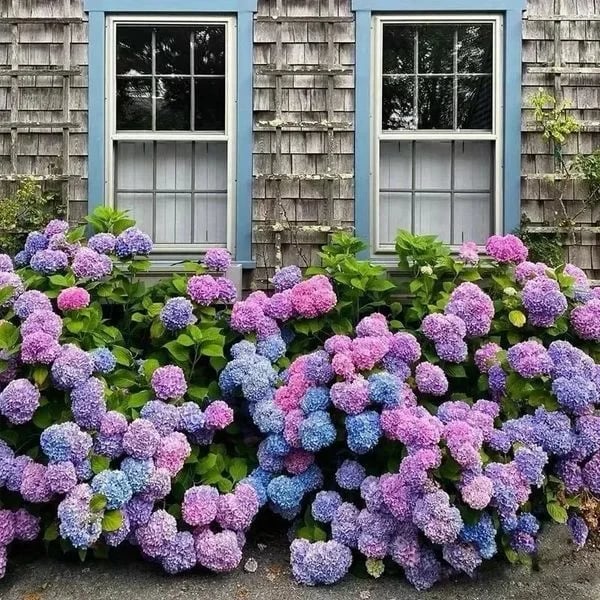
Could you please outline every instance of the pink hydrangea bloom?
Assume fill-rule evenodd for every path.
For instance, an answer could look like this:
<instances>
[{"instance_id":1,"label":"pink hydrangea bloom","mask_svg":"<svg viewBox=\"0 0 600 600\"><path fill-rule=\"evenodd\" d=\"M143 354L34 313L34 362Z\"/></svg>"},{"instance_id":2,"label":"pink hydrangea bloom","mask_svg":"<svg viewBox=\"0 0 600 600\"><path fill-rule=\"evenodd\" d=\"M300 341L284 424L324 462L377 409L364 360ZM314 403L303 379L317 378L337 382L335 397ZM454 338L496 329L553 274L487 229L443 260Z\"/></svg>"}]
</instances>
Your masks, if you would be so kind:
<instances>
[{"instance_id":1,"label":"pink hydrangea bloom","mask_svg":"<svg viewBox=\"0 0 600 600\"><path fill-rule=\"evenodd\" d=\"M459 257L462 262L466 264L475 265L479 263L478 247L475 242L464 242L461 247L459 251Z\"/></svg>"},{"instance_id":2,"label":"pink hydrangea bloom","mask_svg":"<svg viewBox=\"0 0 600 600\"><path fill-rule=\"evenodd\" d=\"M225 402L221 400L213 402L208 406L204 412L205 420L205 426L210 429L216 430L220 430L224 429L232 423L234 416L233 409Z\"/></svg>"},{"instance_id":3,"label":"pink hydrangea bloom","mask_svg":"<svg viewBox=\"0 0 600 600\"><path fill-rule=\"evenodd\" d=\"M165 468L173 478L181 471L185 462L191 453L191 447L184 434L178 432L174 432L162 438L154 457L154 461L157 468Z\"/></svg>"},{"instance_id":4,"label":"pink hydrangea bloom","mask_svg":"<svg viewBox=\"0 0 600 600\"><path fill-rule=\"evenodd\" d=\"M521 240L512 234L503 236L495 235L489 238L486 245L486 252L500 263L519 263L527 259L528 254L528 250Z\"/></svg>"},{"instance_id":5,"label":"pink hydrangea bloom","mask_svg":"<svg viewBox=\"0 0 600 600\"><path fill-rule=\"evenodd\" d=\"M210 525L217 515L217 509L219 494L216 488L206 485L190 487L185 493L182 505L182 516L185 523L194 527Z\"/></svg>"},{"instance_id":6,"label":"pink hydrangea bloom","mask_svg":"<svg viewBox=\"0 0 600 600\"><path fill-rule=\"evenodd\" d=\"M296 312L302 317L310 319L323 315L330 311L337 304L337 298L329 280L325 275L318 275L299 283L292 288L292 303Z\"/></svg>"},{"instance_id":7,"label":"pink hydrangea bloom","mask_svg":"<svg viewBox=\"0 0 600 600\"><path fill-rule=\"evenodd\" d=\"M57 301L57 306L61 311L72 310L79 310L87 307L90 303L90 295L84 288L76 287L71 287L61 291L58 296Z\"/></svg>"}]
</instances>

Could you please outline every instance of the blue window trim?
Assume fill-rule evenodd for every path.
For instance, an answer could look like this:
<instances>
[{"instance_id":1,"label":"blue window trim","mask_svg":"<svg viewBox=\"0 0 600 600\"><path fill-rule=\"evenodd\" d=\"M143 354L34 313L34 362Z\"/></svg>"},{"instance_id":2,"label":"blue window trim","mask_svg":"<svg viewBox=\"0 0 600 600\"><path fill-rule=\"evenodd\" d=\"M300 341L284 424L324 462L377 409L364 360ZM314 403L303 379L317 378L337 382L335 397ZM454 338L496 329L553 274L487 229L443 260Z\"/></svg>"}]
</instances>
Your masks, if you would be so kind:
<instances>
[{"instance_id":1,"label":"blue window trim","mask_svg":"<svg viewBox=\"0 0 600 600\"><path fill-rule=\"evenodd\" d=\"M364 142L372 139L371 122L372 13L401 12L423 13L486 12L503 15L504 19L504 52L503 171L503 229L506 234L518 227L520 222L521 134L521 47L522 13L526 7L526 0L450 0L442 2L437 0L352 0L352 9L356 14L356 64L355 78L356 82L355 153L355 213L356 235L370 244L371 235L371 145Z\"/></svg>"},{"instance_id":2,"label":"blue window trim","mask_svg":"<svg viewBox=\"0 0 600 600\"><path fill-rule=\"evenodd\" d=\"M170 13L204 13L235 14L237 18L237 77L236 180L236 216L235 255L236 261L250 268L254 266L252 259L252 155L253 138L252 116L253 46L253 16L257 9L257 0L85 0L84 10L89 13L89 51L88 132L89 147L88 154L89 173L88 184L88 208L90 212L104 203L106 173L105 168L105 72L105 29L106 15L113 13Z\"/></svg>"}]
</instances>

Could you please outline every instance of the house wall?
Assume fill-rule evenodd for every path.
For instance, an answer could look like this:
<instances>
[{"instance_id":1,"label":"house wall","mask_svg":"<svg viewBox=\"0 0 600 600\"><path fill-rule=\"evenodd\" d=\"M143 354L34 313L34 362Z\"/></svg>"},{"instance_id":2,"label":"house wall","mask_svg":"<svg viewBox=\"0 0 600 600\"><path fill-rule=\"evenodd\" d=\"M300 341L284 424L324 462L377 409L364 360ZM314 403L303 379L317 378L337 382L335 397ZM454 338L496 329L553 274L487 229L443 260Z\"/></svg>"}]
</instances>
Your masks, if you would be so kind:
<instances>
[{"instance_id":1,"label":"house wall","mask_svg":"<svg viewBox=\"0 0 600 600\"><path fill-rule=\"evenodd\" d=\"M259 285L279 264L314 262L319 248L331 230L352 228L354 211L353 163L354 159L354 26L350 0L259 0L254 32L254 167L253 200L255 280ZM0 5L0 195L10 192L19 176L32 173L44 180L44 185L60 188L68 202L70 220L79 222L87 212L87 20L80 0L4 0ZM600 22L597 17L573 21L537 20L550 15L588 16L600 14L600 0L530 0L523 26L523 102L541 86L571 101L574 115L588 124L567 146L568 153L590 152L600 145L600 91L597 72L551 74L547 66L597 68L600 51ZM555 224L556 186L543 176L555 170L551 148L532 122L531 110L524 109L522 121L522 211L535 225ZM595 231L581 231L571 238L566 258L600 277L600 252ZM575 212L585 194L585 184L568 185L564 196L567 207ZM584 211L579 220L586 225L594 225L600 216L598 209ZM58 69L60 74L47 75L49 69Z\"/></svg>"}]
</instances>

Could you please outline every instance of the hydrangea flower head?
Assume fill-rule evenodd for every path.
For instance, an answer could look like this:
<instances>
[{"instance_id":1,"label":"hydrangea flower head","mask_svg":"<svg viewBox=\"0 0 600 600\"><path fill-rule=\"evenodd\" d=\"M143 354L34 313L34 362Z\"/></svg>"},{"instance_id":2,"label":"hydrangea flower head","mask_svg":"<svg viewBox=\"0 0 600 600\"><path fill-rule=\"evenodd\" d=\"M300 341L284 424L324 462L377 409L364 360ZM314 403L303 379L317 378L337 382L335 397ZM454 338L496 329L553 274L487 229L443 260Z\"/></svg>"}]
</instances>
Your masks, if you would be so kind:
<instances>
[{"instance_id":1,"label":"hydrangea flower head","mask_svg":"<svg viewBox=\"0 0 600 600\"><path fill-rule=\"evenodd\" d=\"M88 247L100 254L109 254L113 252L115 247L116 242L116 238L113 234L109 233L99 233L92 236L88 241Z\"/></svg>"},{"instance_id":2,"label":"hydrangea flower head","mask_svg":"<svg viewBox=\"0 0 600 600\"><path fill-rule=\"evenodd\" d=\"M161 400L166 400L180 398L187 392L187 385L183 371L180 367L173 365L166 366L157 368L154 372L151 378L151 386L157 398Z\"/></svg>"},{"instance_id":3,"label":"hydrangea flower head","mask_svg":"<svg viewBox=\"0 0 600 600\"><path fill-rule=\"evenodd\" d=\"M61 250L44 249L37 252L31 256L30 265L33 270L44 275L50 275L66 269L69 263L68 256Z\"/></svg>"},{"instance_id":4,"label":"hydrangea flower head","mask_svg":"<svg viewBox=\"0 0 600 600\"><path fill-rule=\"evenodd\" d=\"M216 301L219 296L219 288L216 279L210 275L195 275L189 279L187 287L187 292L191 300L202 306L207 306Z\"/></svg>"},{"instance_id":5,"label":"hydrangea flower head","mask_svg":"<svg viewBox=\"0 0 600 600\"><path fill-rule=\"evenodd\" d=\"M65 289L60 292L57 298L57 305L60 311L75 310L80 310L90 305L90 294L84 288L78 287L71 287Z\"/></svg>"},{"instance_id":6,"label":"hydrangea flower head","mask_svg":"<svg viewBox=\"0 0 600 600\"><path fill-rule=\"evenodd\" d=\"M203 263L209 270L217 272L226 272L230 266L232 261L231 255L227 249L221 248L214 248L207 250L203 258Z\"/></svg>"},{"instance_id":7,"label":"hydrangea flower head","mask_svg":"<svg viewBox=\"0 0 600 600\"><path fill-rule=\"evenodd\" d=\"M104 254L101 254L88 247L83 247L76 251L71 268L76 277L83 279L88 279L95 281L111 274L113 267L111 259Z\"/></svg>"},{"instance_id":8,"label":"hydrangea flower head","mask_svg":"<svg viewBox=\"0 0 600 600\"><path fill-rule=\"evenodd\" d=\"M0 393L0 413L9 421L14 424L18 425L26 423L32 419L35 412L39 405L40 393L36 387L26 379L15 379L9 383Z\"/></svg>"},{"instance_id":9,"label":"hydrangea flower head","mask_svg":"<svg viewBox=\"0 0 600 600\"><path fill-rule=\"evenodd\" d=\"M153 246L151 238L139 229L135 227L130 227L117 236L114 250L119 258L129 258L138 255L146 256L151 253Z\"/></svg>"},{"instance_id":10,"label":"hydrangea flower head","mask_svg":"<svg viewBox=\"0 0 600 600\"><path fill-rule=\"evenodd\" d=\"M503 236L495 235L490 237L486 244L486 252L499 263L513 263L517 264L527 259L528 254L528 250L521 240L512 234Z\"/></svg>"},{"instance_id":11,"label":"hydrangea flower head","mask_svg":"<svg viewBox=\"0 0 600 600\"><path fill-rule=\"evenodd\" d=\"M479 262L478 245L474 242L464 242L461 246L459 253L459 257L462 262L469 265L477 265Z\"/></svg>"},{"instance_id":12,"label":"hydrangea flower head","mask_svg":"<svg viewBox=\"0 0 600 600\"><path fill-rule=\"evenodd\" d=\"M36 311L52 311L52 306L51 302L47 296L41 292L36 290L29 290L21 294L14 302L13 309L18 317L23 320L27 319L30 316Z\"/></svg>"},{"instance_id":13,"label":"hydrangea flower head","mask_svg":"<svg viewBox=\"0 0 600 600\"><path fill-rule=\"evenodd\" d=\"M292 289L294 286L302 281L302 273L299 267L293 265L282 268L277 271L271 280L277 293L285 290Z\"/></svg>"}]
</instances>

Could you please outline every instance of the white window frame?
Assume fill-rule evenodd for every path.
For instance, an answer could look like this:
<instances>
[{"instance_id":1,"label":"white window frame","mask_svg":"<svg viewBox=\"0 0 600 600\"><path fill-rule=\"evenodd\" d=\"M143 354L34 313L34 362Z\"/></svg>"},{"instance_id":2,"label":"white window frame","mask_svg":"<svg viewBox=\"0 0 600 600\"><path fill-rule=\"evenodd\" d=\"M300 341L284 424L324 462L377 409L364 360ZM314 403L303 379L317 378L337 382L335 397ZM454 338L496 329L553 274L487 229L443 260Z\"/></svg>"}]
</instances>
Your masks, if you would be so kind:
<instances>
[{"instance_id":1,"label":"white window frame","mask_svg":"<svg viewBox=\"0 0 600 600\"><path fill-rule=\"evenodd\" d=\"M372 54L373 58L371 86L374 91L372 99L371 118L372 143L371 148L371 230L372 252L379 255L394 253L394 245L381 243L379 228L380 146L382 141L404 141L421 140L425 141L488 140L494 142L493 204L493 233L501 233L503 218L503 113L504 109L503 82L503 17L497 14L461 13L427 14L411 13L406 15L398 14L380 15L373 17ZM492 131L465 130L454 132L450 131L418 130L382 130L382 89L383 27L387 24L396 24L403 25L426 23L453 24L470 23L485 23L493 25L493 94ZM457 250L459 245L453 245L452 249Z\"/></svg>"},{"instance_id":2,"label":"white window frame","mask_svg":"<svg viewBox=\"0 0 600 600\"><path fill-rule=\"evenodd\" d=\"M236 141L237 67L236 61L237 51L237 21L235 17L210 14L178 15L125 15L109 16L106 21L106 93L105 98L106 112L105 135L106 143L105 205L115 207L115 182L114 147L116 141L169 141L224 142L227 146L227 249L234 253L235 247L236 166ZM177 25L192 26L196 24L224 25L226 50L225 75L225 131L196 131L192 132L180 131L148 131L116 132L116 104L117 100L116 87L116 31L118 25ZM155 244L154 251L158 253L177 254L201 252L210 248L223 246L219 244Z\"/></svg>"}]
</instances>

